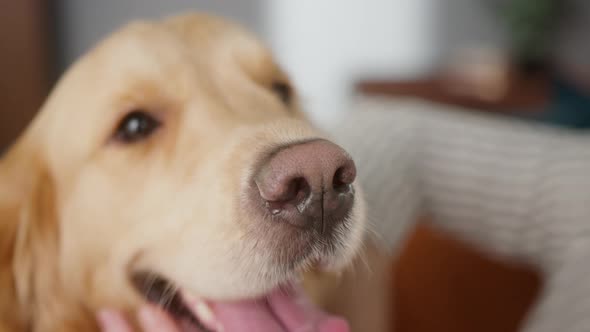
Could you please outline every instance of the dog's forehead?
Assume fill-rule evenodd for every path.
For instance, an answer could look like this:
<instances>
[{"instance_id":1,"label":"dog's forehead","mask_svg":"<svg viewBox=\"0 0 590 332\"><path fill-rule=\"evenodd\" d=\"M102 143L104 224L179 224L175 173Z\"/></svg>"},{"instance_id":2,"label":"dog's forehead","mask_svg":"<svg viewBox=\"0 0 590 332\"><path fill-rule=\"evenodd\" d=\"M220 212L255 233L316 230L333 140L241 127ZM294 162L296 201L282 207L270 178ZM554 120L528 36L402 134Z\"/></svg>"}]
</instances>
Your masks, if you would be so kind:
<instances>
[{"instance_id":1,"label":"dog's forehead","mask_svg":"<svg viewBox=\"0 0 590 332\"><path fill-rule=\"evenodd\" d=\"M93 100L104 101L129 91L141 92L145 87L156 86L163 96L167 90L176 96L195 92L195 83L199 80L222 80L228 77L227 72L240 75L246 72L252 79L257 79L261 76L272 76L279 72L276 68L269 53L257 40L239 27L220 19L202 14L191 14L153 22L135 22L117 31L103 41L74 64L62 79L52 94L50 104L59 104L63 100L68 105L75 106L76 113L87 108ZM75 105L76 100L82 101L81 105ZM60 109L69 108L61 105Z\"/></svg>"},{"instance_id":2,"label":"dog's forehead","mask_svg":"<svg viewBox=\"0 0 590 332\"><path fill-rule=\"evenodd\" d=\"M84 76L95 76L98 83L104 76L142 75L148 78L172 78L178 80L185 76L198 76L217 75L219 70L233 69L244 70L254 77L282 74L271 54L258 39L240 26L213 16L202 14L187 14L158 21L137 21L129 24L115 32L101 42L78 62L78 71L85 71Z\"/></svg>"},{"instance_id":3,"label":"dog's forehead","mask_svg":"<svg viewBox=\"0 0 590 332\"><path fill-rule=\"evenodd\" d=\"M264 66L257 66L259 70L274 71L278 69L270 52L259 39L242 27L233 23L217 17L203 14L187 14L180 16L176 16L159 21L145 22L136 22L128 25L112 35L110 39L105 42L109 47L118 48L121 56L132 47L138 52L145 52L145 56L152 61L160 62L186 60L198 64L205 64L208 68L213 69L217 66L226 66L239 61L239 65L254 66L263 62ZM113 58L114 52L109 49L107 57ZM114 56L115 60L119 61L120 57Z\"/></svg>"},{"instance_id":4,"label":"dog's forehead","mask_svg":"<svg viewBox=\"0 0 590 332\"><path fill-rule=\"evenodd\" d=\"M197 64L203 62L208 56L208 52L191 52L187 44L178 34L162 25L149 22L135 22L117 31L107 38L79 61L81 69L90 74L100 76L122 73L127 75L136 72L143 75L163 76L169 73L171 67L182 67L186 73Z\"/></svg>"},{"instance_id":5,"label":"dog's forehead","mask_svg":"<svg viewBox=\"0 0 590 332\"><path fill-rule=\"evenodd\" d=\"M225 86L225 80L243 76L267 87L274 80L287 80L286 76L276 63L270 51L255 37L239 26L217 17L201 14L188 14L154 22L137 22L130 24L111 35L79 61L71 76L82 76L80 86L86 85L94 94L101 91L110 96L129 91L142 91L141 87L154 85L165 94L166 90L177 96L192 94L199 81L207 81L219 87Z\"/></svg>"}]
</instances>

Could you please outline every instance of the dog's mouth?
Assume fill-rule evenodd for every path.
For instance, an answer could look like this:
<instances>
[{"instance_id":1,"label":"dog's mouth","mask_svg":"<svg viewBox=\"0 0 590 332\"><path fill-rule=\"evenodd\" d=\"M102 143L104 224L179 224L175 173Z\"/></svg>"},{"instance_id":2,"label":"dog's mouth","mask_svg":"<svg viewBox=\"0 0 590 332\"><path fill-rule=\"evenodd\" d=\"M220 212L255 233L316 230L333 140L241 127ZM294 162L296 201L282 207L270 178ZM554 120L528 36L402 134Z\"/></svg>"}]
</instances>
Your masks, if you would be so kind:
<instances>
[{"instance_id":1,"label":"dog's mouth","mask_svg":"<svg viewBox=\"0 0 590 332\"><path fill-rule=\"evenodd\" d=\"M169 280L157 274L144 272L134 274L132 280L135 286L147 301L161 308L171 316L183 332L299 332L303 331L316 332L348 332L349 328L345 320L322 311L313 305L299 285L291 284L280 287L259 298L228 302L199 300L179 287Z\"/></svg>"}]
</instances>

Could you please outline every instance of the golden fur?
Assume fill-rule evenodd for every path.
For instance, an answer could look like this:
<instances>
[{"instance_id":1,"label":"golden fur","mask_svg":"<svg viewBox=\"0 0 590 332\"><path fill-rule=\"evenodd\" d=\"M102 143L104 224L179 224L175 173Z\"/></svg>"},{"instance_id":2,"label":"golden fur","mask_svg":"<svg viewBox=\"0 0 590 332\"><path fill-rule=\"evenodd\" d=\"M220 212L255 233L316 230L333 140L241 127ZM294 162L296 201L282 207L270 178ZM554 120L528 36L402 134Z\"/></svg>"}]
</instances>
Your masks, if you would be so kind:
<instances>
[{"instance_id":1,"label":"golden fur","mask_svg":"<svg viewBox=\"0 0 590 332\"><path fill-rule=\"evenodd\" d=\"M250 222L248 214L238 211L239 191L260 153L271 146L320 136L307 121L295 100L286 106L271 90L273 82L289 82L287 77L260 43L241 28L214 17L198 14L191 14L154 22L140 22L129 25L102 42L74 65L60 81L29 128L0 162L0 331L97 331L93 312L105 306L132 311L142 299L129 284L129 272L143 268L158 270L201 296L219 299L258 295L275 286L283 277L248 238L250 227L236 224ZM357 330L380 331L387 315L383 285L388 267L378 263L379 251L369 242L369 262L383 284L371 280L364 267L347 269L337 287L325 288L324 275L308 277L308 286L319 302L348 316ZM119 119L133 109L146 110L162 120L166 124L145 142L132 146L122 146L110 138ZM359 198L353 211L355 226L346 237L338 255L330 258L332 271L349 267L363 240L363 204ZM251 271L265 271L267 279L253 278ZM381 294L376 306L367 305L376 294Z\"/></svg>"}]
</instances>

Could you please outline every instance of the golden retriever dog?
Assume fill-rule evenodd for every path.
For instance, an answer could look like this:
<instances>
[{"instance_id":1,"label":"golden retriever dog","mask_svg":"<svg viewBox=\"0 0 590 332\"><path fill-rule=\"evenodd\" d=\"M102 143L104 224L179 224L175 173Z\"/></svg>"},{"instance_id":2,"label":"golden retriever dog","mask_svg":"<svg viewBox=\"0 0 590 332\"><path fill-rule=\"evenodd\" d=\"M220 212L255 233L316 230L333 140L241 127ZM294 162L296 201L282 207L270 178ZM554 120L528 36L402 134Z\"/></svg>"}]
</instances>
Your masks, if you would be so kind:
<instances>
[{"instance_id":1,"label":"golden retriever dog","mask_svg":"<svg viewBox=\"0 0 590 332\"><path fill-rule=\"evenodd\" d=\"M340 316L346 317L353 331L381 331L387 323L385 300L378 249L366 238L364 205L355 177L355 165L346 152L323 136L307 121L298 104L296 92L267 49L239 26L205 14L189 14L152 22L135 22L114 33L74 64L61 79L30 126L0 162L0 331L98 331L94 313L107 306L130 313L146 300L162 307L187 331L212 331L204 320L188 312L184 300L187 296L200 298L228 331L292 331L304 321L308 328L296 331L348 331ZM323 309L298 313L298 296L312 296Z\"/></svg>"}]
</instances>

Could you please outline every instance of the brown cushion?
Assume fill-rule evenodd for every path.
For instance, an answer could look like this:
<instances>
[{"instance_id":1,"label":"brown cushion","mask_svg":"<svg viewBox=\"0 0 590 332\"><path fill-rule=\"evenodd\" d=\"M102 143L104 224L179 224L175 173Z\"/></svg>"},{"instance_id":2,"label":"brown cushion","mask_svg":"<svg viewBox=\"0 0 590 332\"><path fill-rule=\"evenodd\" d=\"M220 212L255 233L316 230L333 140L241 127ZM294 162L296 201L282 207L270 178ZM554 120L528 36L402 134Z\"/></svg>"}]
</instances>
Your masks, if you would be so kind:
<instances>
[{"instance_id":1,"label":"brown cushion","mask_svg":"<svg viewBox=\"0 0 590 332\"><path fill-rule=\"evenodd\" d=\"M421 225L415 231L394 266L394 285L396 332L474 332L507 332L516 331L537 295L541 284L539 275L531 268L493 260L480 253L473 248L427 226Z\"/></svg>"}]
</instances>

